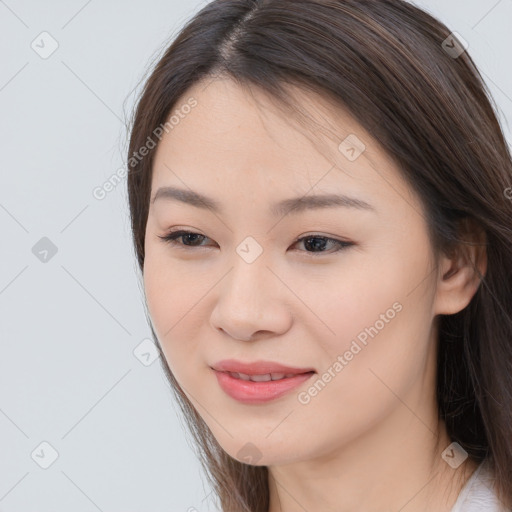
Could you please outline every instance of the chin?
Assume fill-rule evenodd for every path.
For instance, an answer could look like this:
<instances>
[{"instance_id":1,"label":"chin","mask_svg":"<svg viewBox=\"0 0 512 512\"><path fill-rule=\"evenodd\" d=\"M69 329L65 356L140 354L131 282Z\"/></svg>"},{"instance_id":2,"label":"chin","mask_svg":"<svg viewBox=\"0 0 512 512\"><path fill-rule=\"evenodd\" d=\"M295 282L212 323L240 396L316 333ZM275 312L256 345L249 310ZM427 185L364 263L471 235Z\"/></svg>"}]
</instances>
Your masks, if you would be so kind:
<instances>
[{"instance_id":1,"label":"chin","mask_svg":"<svg viewBox=\"0 0 512 512\"><path fill-rule=\"evenodd\" d=\"M292 463L304 459L304 453L298 453L296 447L290 446L284 446L279 442L274 443L264 438L262 441L254 440L241 443L230 439L229 446L221 445L225 452L234 459L242 463L254 466L267 466L271 465L276 466Z\"/></svg>"}]
</instances>

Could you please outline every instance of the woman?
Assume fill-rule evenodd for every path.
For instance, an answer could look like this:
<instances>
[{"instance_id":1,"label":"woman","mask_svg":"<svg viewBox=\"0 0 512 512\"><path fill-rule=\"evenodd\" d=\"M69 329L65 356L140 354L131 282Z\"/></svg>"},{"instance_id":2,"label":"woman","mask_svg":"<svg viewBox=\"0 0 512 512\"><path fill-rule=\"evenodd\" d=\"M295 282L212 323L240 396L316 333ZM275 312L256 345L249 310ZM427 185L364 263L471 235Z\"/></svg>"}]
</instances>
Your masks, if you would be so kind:
<instances>
[{"instance_id":1,"label":"woman","mask_svg":"<svg viewBox=\"0 0 512 512\"><path fill-rule=\"evenodd\" d=\"M383 510L457 512L508 510L512 507L512 247L511 156L484 84L460 37L419 8L400 0L213 0L189 21L164 54L149 77L135 111L130 140L128 187L134 244L143 279L151 328L165 371L197 443L200 456L224 512L262 512Z\"/></svg>"}]
</instances>

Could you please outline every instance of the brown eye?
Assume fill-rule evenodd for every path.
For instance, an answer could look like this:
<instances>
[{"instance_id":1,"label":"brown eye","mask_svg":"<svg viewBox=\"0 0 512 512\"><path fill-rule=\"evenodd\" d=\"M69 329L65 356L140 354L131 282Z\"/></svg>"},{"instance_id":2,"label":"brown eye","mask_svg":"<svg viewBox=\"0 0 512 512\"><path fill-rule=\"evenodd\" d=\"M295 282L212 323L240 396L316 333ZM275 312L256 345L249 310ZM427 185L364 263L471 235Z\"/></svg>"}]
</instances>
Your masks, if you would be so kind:
<instances>
[{"instance_id":1,"label":"brown eye","mask_svg":"<svg viewBox=\"0 0 512 512\"><path fill-rule=\"evenodd\" d=\"M311 252L314 254L322 254L328 252L324 250L329 243L333 243L336 249L327 253L330 254L337 252L346 248L354 244L349 242L345 242L331 238L318 235L311 235L297 239L295 243L300 243L304 241L304 245L306 248L306 252Z\"/></svg>"},{"instance_id":2,"label":"brown eye","mask_svg":"<svg viewBox=\"0 0 512 512\"><path fill-rule=\"evenodd\" d=\"M175 245L186 247L198 247L202 245L195 242L200 241L201 241L209 238L198 233L182 230L178 231L172 232L164 236L159 236L159 238L170 244ZM183 243L176 241L181 238Z\"/></svg>"}]
</instances>

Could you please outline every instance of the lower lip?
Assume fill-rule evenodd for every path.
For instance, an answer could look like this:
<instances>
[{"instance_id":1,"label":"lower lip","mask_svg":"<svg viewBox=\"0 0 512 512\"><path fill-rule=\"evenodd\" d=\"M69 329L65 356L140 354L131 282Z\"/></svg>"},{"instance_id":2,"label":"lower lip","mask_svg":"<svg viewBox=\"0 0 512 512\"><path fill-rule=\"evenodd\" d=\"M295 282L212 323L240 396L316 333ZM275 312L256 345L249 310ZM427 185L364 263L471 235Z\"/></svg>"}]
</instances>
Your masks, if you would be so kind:
<instances>
[{"instance_id":1,"label":"lower lip","mask_svg":"<svg viewBox=\"0 0 512 512\"><path fill-rule=\"evenodd\" d=\"M274 381L254 382L235 378L225 372L215 371L216 376L220 386L229 396L241 402L248 403L261 403L276 399L284 395L294 389L314 375L314 372L299 374L295 376Z\"/></svg>"}]
</instances>

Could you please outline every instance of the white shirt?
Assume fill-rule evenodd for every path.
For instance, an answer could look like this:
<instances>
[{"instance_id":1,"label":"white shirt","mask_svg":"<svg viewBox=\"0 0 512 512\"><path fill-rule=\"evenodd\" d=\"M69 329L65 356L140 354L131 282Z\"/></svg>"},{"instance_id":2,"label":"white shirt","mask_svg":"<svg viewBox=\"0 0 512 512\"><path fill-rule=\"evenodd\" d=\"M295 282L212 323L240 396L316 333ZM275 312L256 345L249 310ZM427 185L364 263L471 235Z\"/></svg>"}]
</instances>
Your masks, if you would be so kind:
<instances>
[{"instance_id":1,"label":"white shirt","mask_svg":"<svg viewBox=\"0 0 512 512\"><path fill-rule=\"evenodd\" d=\"M477 468L468 480L461 491L455 504L450 512L505 512L506 510L498 498L494 490L494 479L486 461L483 461Z\"/></svg>"}]
</instances>

